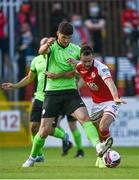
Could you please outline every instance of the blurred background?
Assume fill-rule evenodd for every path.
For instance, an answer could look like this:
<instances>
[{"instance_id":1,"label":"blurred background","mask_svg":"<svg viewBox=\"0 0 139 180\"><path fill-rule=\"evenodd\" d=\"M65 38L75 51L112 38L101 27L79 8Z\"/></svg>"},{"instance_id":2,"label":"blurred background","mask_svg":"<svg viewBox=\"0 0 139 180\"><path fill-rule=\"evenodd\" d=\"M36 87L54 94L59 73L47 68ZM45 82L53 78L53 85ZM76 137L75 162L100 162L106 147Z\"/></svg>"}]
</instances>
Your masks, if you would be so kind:
<instances>
[{"instance_id":1,"label":"blurred background","mask_svg":"<svg viewBox=\"0 0 139 180\"><path fill-rule=\"evenodd\" d=\"M56 0L32 0L28 1L16 0L0 0L0 84L4 82L16 82L22 79L28 72L32 59L38 54L38 50L40 39L45 36L56 36L56 33L59 22L66 20L70 21L74 27L74 32L72 42L79 45L89 44L94 48L97 58L109 66L114 80L120 95L124 97L128 104L121 107L121 111L116 121L113 125L111 129L112 134L115 140L113 145L128 146L139 146L139 61L139 0ZM4 91L0 88L0 146L25 146L30 144L29 127L29 118L31 107L31 103L35 89L35 82L22 89L11 91ZM92 103L89 94L88 88L86 86L81 89L81 94L87 105L89 112ZM54 146L59 144L58 140L53 140L48 140L48 145ZM83 132L82 132L84 145L90 145ZM63 120L62 124L67 131L69 131L68 127L65 125L67 120Z\"/></svg>"}]
</instances>

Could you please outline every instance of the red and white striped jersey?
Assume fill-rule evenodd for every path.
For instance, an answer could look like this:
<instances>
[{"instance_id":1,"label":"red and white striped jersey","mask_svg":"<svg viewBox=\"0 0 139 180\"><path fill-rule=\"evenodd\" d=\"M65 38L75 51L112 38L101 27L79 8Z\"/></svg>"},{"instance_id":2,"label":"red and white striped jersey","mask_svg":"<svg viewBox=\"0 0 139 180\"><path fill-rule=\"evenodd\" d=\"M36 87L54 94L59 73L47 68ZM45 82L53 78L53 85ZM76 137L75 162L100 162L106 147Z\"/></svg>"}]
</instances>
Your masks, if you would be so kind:
<instances>
[{"instance_id":1,"label":"red and white striped jersey","mask_svg":"<svg viewBox=\"0 0 139 180\"><path fill-rule=\"evenodd\" d=\"M91 69L85 69L82 65L81 63L78 63L76 68L78 72L79 72L81 76L87 84L89 87L91 91L91 95L94 103L99 103L106 101L110 101L114 99L113 98L108 87L107 86L104 81L107 78L111 78L111 75L109 70L107 66L99 61L95 59L94 59L91 67L89 68Z\"/></svg>"}]
</instances>

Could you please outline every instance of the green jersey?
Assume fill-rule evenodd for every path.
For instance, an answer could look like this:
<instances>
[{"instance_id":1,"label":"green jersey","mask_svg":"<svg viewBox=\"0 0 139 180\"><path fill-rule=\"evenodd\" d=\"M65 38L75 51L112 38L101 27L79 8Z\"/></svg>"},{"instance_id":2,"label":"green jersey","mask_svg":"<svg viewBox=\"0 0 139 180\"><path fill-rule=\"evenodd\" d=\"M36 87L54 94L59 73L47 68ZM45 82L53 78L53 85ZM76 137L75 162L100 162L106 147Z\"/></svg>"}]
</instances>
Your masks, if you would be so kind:
<instances>
[{"instance_id":1,"label":"green jersey","mask_svg":"<svg viewBox=\"0 0 139 180\"><path fill-rule=\"evenodd\" d=\"M70 43L69 44L67 47L63 48L63 47L59 45L57 41L55 41L53 45L50 48L50 52L48 55L48 72L52 73L56 73L56 74L60 73L64 73L66 72L75 70L77 68L73 65L69 65L67 62L68 59L70 58L79 59L80 55L80 47L74 44ZM48 91L63 90L72 89L76 89L76 82L75 77L71 77L73 78L59 78L55 79L47 78L46 90Z\"/></svg>"},{"instance_id":2,"label":"green jersey","mask_svg":"<svg viewBox=\"0 0 139 180\"><path fill-rule=\"evenodd\" d=\"M35 99L37 99L41 101L45 100L44 99L45 93L44 89L45 91L46 81L46 77L44 73L46 71L47 61L47 55L43 56L44 55L39 55L35 57L32 61L30 69L32 72L36 73L37 77L37 88L35 94L34 92Z\"/></svg>"}]
</instances>

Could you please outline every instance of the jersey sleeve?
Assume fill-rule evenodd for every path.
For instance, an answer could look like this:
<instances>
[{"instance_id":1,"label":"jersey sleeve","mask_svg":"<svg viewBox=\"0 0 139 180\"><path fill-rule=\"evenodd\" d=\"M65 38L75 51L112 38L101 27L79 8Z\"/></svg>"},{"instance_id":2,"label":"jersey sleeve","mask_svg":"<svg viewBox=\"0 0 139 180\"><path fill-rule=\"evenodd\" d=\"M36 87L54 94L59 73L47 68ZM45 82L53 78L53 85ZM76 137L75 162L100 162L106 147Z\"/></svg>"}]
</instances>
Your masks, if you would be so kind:
<instances>
[{"instance_id":1,"label":"jersey sleeve","mask_svg":"<svg viewBox=\"0 0 139 180\"><path fill-rule=\"evenodd\" d=\"M111 78L111 74L109 68L105 65L101 63L98 67L98 73L104 81L106 79L108 78Z\"/></svg>"},{"instance_id":2,"label":"jersey sleeve","mask_svg":"<svg viewBox=\"0 0 139 180\"><path fill-rule=\"evenodd\" d=\"M31 63L30 69L32 72L36 72L35 62L36 58L33 58L32 62Z\"/></svg>"}]
</instances>

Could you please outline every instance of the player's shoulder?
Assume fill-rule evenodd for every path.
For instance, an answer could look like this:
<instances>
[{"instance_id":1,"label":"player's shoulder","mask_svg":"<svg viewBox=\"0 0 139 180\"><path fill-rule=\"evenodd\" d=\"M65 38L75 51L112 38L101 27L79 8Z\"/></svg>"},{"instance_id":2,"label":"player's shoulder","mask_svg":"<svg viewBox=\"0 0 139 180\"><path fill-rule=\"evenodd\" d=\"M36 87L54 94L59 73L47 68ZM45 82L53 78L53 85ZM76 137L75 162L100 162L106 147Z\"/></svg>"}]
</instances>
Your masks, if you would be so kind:
<instances>
[{"instance_id":1,"label":"player's shoulder","mask_svg":"<svg viewBox=\"0 0 139 180\"><path fill-rule=\"evenodd\" d=\"M107 65L100 59L96 58L94 58L94 66L97 68L104 68L105 67L106 69Z\"/></svg>"},{"instance_id":2,"label":"player's shoulder","mask_svg":"<svg viewBox=\"0 0 139 180\"><path fill-rule=\"evenodd\" d=\"M44 61L44 58L47 58L47 54L46 56L44 55L37 55L39 56L35 56L32 61L31 63L35 65L36 63L37 65L40 61Z\"/></svg>"},{"instance_id":3,"label":"player's shoulder","mask_svg":"<svg viewBox=\"0 0 139 180\"><path fill-rule=\"evenodd\" d=\"M40 55L35 56L33 59L33 61L40 61L38 60L43 59L47 57L47 54L45 55L40 54Z\"/></svg>"}]
</instances>

